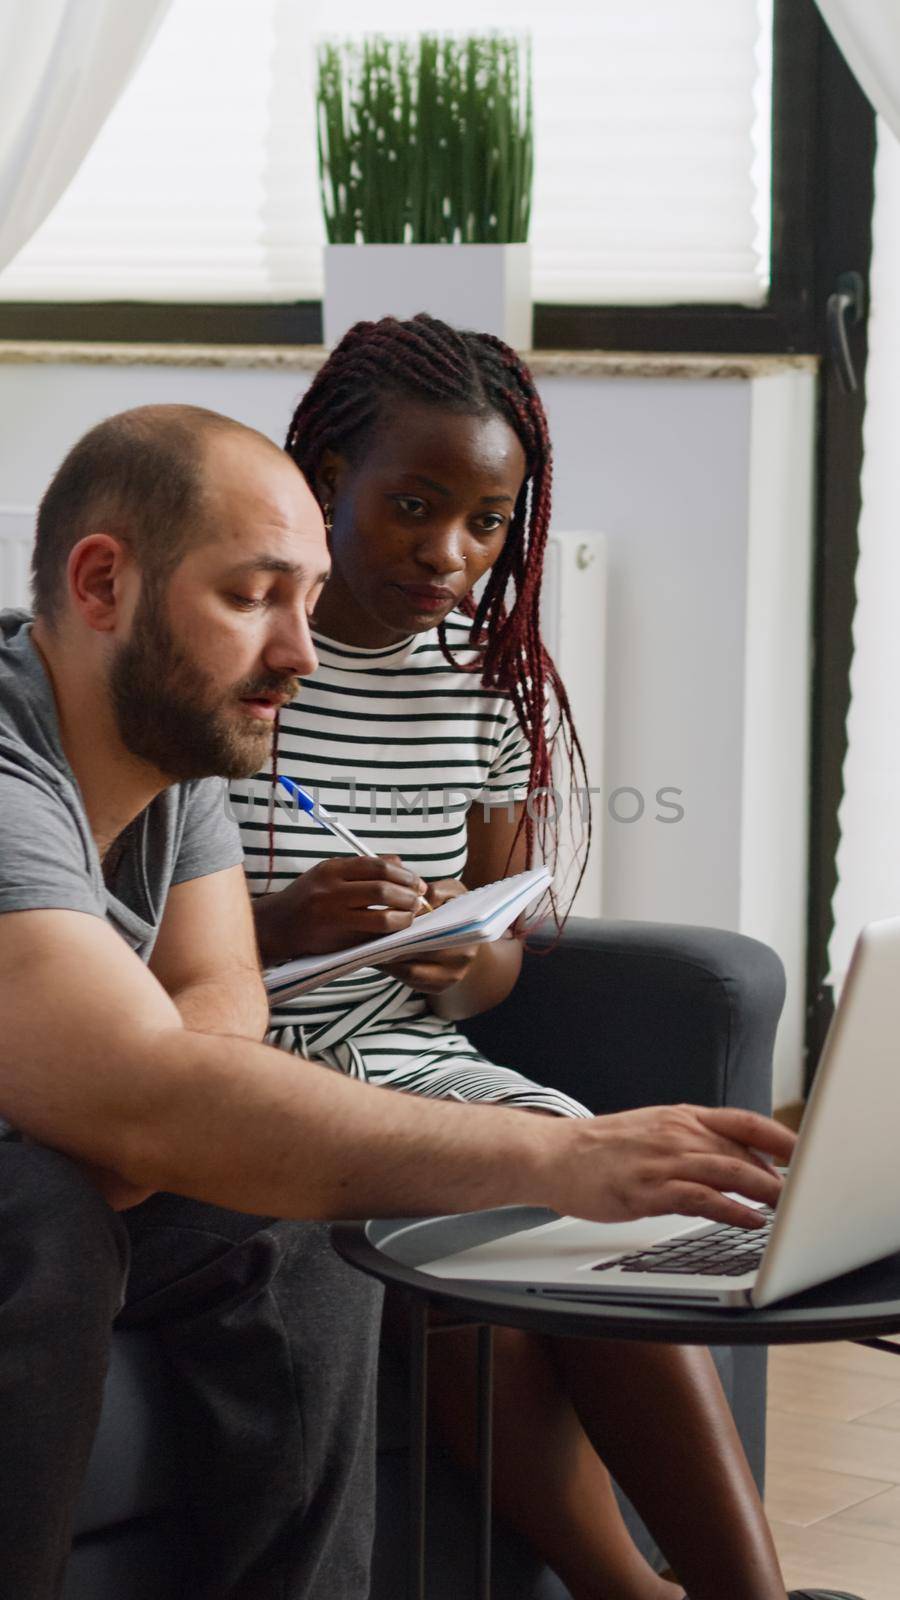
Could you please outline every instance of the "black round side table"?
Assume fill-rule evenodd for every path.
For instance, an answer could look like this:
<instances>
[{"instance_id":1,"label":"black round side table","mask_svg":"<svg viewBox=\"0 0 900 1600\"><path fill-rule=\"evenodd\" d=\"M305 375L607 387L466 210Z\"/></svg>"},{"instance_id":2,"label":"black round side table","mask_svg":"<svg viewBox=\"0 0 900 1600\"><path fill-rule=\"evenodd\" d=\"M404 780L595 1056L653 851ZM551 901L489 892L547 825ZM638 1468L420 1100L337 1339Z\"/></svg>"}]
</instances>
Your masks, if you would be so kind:
<instances>
[{"instance_id":1,"label":"black round side table","mask_svg":"<svg viewBox=\"0 0 900 1600\"><path fill-rule=\"evenodd\" d=\"M439 1278L420 1270L414 1263L435 1260L451 1251L460 1219L443 1217L408 1225L388 1220L334 1224L331 1241L345 1261L407 1295L410 1323L410 1541L408 1579L408 1600L425 1600L426 1447L427 1443L427 1338L463 1324L478 1327L478 1474L479 1526L476 1600L491 1600L492 1327L513 1326L547 1335L700 1344L775 1344L852 1340L900 1356L900 1346L886 1336L900 1334L900 1253L761 1311L614 1303L594 1291L510 1287L500 1283ZM429 1307L441 1307L442 1321L429 1323Z\"/></svg>"}]
</instances>

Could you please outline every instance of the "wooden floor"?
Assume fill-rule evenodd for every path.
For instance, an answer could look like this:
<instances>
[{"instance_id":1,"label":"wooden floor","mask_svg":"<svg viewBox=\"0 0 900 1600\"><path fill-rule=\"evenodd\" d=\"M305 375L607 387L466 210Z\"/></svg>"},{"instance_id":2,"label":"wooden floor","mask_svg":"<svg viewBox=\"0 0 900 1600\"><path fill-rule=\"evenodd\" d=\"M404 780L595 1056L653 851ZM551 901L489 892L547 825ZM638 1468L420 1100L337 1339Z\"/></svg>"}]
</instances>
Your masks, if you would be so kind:
<instances>
[{"instance_id":1,"label":"wooden floor","mask_svg":"<svg viewBox=\"0 0 900 1600\"><path fill-rule=\"evenodd\" d=\"M774 1348L770 1353L767 1476L766 1502L788 1587L821 1586L847 1590L868 1600L900 1600L900 1356L848 1344Z\"/></svg>"}]
</instances>

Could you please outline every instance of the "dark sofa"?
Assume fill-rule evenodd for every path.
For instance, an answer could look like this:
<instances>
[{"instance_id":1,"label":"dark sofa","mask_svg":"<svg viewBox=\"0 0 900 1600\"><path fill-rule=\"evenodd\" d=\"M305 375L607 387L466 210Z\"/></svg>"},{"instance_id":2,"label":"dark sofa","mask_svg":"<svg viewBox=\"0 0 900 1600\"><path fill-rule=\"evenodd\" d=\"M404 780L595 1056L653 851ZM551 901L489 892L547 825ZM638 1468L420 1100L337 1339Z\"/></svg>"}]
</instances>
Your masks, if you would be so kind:
<instances>
[{"instance_id":1,"label":"dark sofa","mask_svg":"<svg viewBox=\"0 0 900 1600\"><path fill-rule=\"evenodd\" d=\"M573 918L556 950L528 955L520 984L505 1005L468 1026L475 1041L495 1059L562 1088L600 1113L669 1100L769 1109L772 1044L783 997L783 973L777 958L763 944L724 931L634 923L596 923ZM151 1335L123 1331L115 1336L106 1402L77 1517L75 1543L68 1567L63 1600L191 1600L185 1589L184 1558L191 1541L181 1494L177 1430L167 1398L170 1382ZM403 1376L387 1356L382 1364L377 1527L372 1600L401 1600L405 1587L406 1462ZM469 1487L435 1447L429 1482L429 1600L459 1600L471 1591L474 1512ZM750 1461L761 1487L764 1467L765 1354L763 1350L723 1348L714 1352ZM567 1590L506 1530L499 1528L495 1548L494 1600L566 1600ZM625 1507L641 1547L660 1561L645 1530Z\"/></svg>"}]
</instances>

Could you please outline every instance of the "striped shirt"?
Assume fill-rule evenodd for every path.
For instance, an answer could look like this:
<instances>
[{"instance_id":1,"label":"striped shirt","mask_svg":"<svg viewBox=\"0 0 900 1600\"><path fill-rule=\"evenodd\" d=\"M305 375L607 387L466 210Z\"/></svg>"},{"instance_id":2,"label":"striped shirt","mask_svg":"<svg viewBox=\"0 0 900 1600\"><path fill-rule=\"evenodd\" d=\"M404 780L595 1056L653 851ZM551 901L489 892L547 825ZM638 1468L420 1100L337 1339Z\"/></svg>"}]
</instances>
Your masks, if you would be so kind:
<instances>
[{"instance_id":1,"label":"striped shirt","mask_svg":"<svg viewBox=\"0 0 900 1600\"><path fill-rule=\"evenodd\" d=\"M278 772L300 783L375 853L399 855L427 881L461 876L466 862L468 816L473 806L513 806L526 798L531 754L508 697L481 686L479 671L464 670L478 658L468 642L469 620L454 612L446 623L447 641L459 668L451 667L441 650L436 629L384 649L361 649L313 635L320 666L280 717ZM368 967L279 1004L273 1012L270 1041L364 1079L444 1098L500 1100L570 1114L585 1114L575 1101L484 1060L455 1025L434 1016L425 998L382 971ZM351 852L288 801L274 803L274 869L269 882L269 821L273 808L271 773L232 785L232 802L240 824L250 893L280 888L322 860Z\"/></svg>"}]
</instances>

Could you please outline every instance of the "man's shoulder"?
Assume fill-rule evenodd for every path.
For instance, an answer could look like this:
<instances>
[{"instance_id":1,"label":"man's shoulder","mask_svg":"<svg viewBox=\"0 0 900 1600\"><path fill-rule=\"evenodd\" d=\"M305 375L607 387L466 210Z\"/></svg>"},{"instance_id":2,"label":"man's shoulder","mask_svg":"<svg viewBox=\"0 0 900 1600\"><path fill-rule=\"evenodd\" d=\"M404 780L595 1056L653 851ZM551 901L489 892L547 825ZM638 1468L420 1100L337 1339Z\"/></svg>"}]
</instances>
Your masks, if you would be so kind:
<instances>
[{"instance_id":1,"label":"man's shoulder","mask_svg":"<svg viewBox=\"0 0 900 1600\"><path fill-rule=\"evenodd\" d=\"M31 642L32 614L20 609L0 609L0 673L9 687L30 676L33 670L34 648Z\"/></svg>"},{"instance_id":2,"label":"man's shoulder","mask_svg":"<svg viewBox=\"0 0 900 1600\"><path fill-rule=\"evenodd\" d=\"M6 750L20 749L23 761L32 758L39 766L59 769L63 766L52 690L42 663L31 639L31 615L24 611L0 610L0 737Z\"/></svg>"},{"instance_id":3,"label":"man's shoulder","mask_svg":"<svg viewBox=\"0 0 900 1600\"><path fill-rule=\"evenodd\" d=\"M219 808L227 812L228 779L216 776L199 778L185 779L172 784L168 792L171 797L172 804L180 810L187 812Z\"/></svg>"},{"instance_id":4,"label":"man's shoulder","mask_svg":"<svg viewBox=\"0 0 900 1600\"><path fill-rule=\"evenodd\" d=\"M61 746L53 692L37 650L31 640L31 619L28 613L4 611L0 613L0 912L53 908L97 911L102 909L102 880L77 788Z\"/></svg>"},{"instance_id":5,"label":"man's shoulder","mask_svg":"<svg viewBox=\"0 0 900 1600\"><path fill-rule=\"evenodd\" d=\"M173 870L172 882L177 883L193 877L199 877L240 864L243 858L239 831L230 802L227 782L224 778L210 777L182 782L173 787L169 797L171 825L177 844L177 858Z\"/></svg>"}]
</instances>

